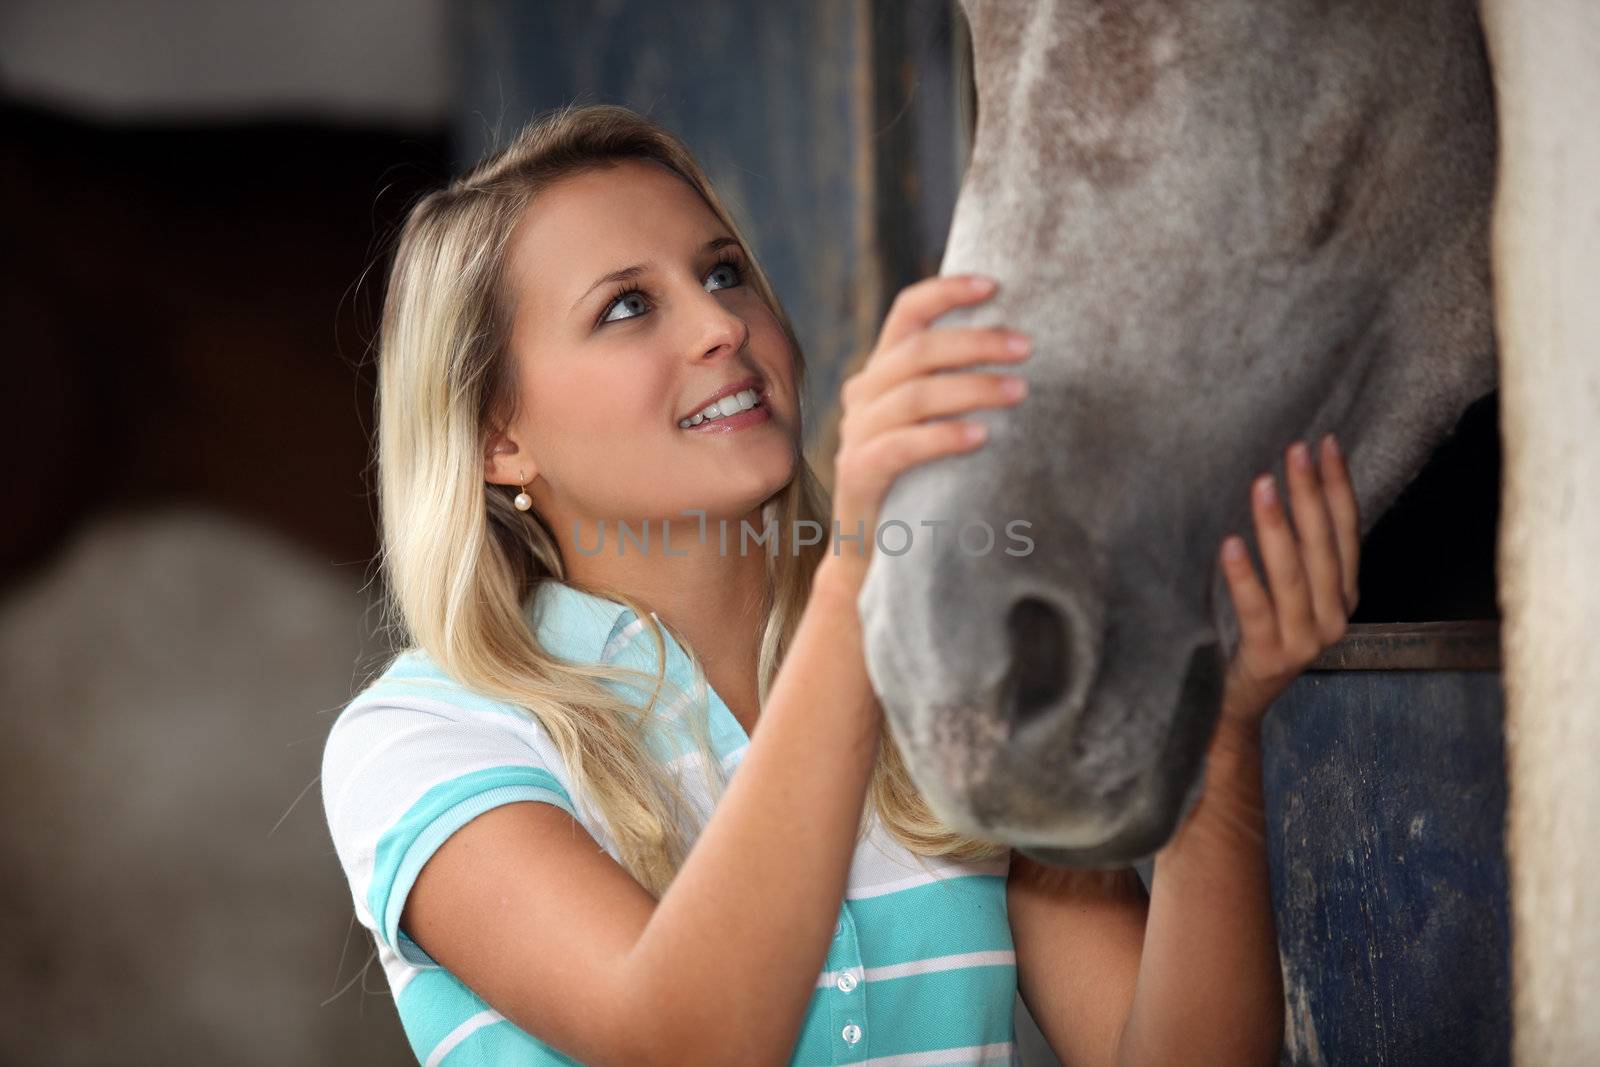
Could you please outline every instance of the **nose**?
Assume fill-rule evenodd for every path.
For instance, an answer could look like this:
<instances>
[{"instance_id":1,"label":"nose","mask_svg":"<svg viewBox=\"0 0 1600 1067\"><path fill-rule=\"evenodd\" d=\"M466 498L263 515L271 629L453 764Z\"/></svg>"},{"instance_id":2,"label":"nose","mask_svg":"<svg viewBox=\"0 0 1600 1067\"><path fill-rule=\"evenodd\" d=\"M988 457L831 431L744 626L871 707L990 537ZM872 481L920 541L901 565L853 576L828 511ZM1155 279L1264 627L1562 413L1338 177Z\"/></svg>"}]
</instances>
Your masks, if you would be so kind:
<instances>
[{"instance_id":1,"label":"nose","mask_svg":"<svg viewBox=\"0 0 1600 1067\"><path fill-rule=\"evenodd\" d=\"M1102 576L1105 568L1086 529L1069 519L1060 518L1036 535L1040 542L1029 558L991 557L970 562L988 571L982 586L995 591L1002 614L994 620L1005 636L1000 651L1006 662L993 707L1005 726L1008 738L1027 748L1030 734L1060 737L1071 731L1085 704L1094 681L1103 638Z\"/></svg>"},{"instance_id":2,"label":"nose","mask_svg":"<svg viewBox=\"0 0 1600 1067\"><path fill-rule=\"evenodd\" d=\"M1072 847L1025 846L1019 850L1038 862L1059 867L1096 867L1126 864L1148 858L1165 843L1197 804L1203 785L1202 764L1220 709L1220 697L1225 666L1216 641L1197 644L1189 655L1168 732L1152 766L1138 780L1130 796L1123 802L1126 810L1115 829L1098 842Z\"/></svg>"},{"instance_id":3,"label":"nose","mask_svg":"<svg viewBox=\"0 0 1600 1067\"><path fill-rule=\"evenodd\" d=\"M1103 635L1102 576L1105 568L1086 529L1070 519L1060 517L1047 528L1033 527L1034 550L1014 555L993 543L989 552L976 552L956 530L965 523L948 512L952 527L930 544L914 541L923 559L913 565L913 554L875 559L862 604L879 619L883 630L879 661L893 690L891 701L918 694L931 706L965 702L981 708L1019 751L1070 734L1094 683Z\"/></svg>"},{"instance_id":4,"label":"nose","mask_svg":"<svg viewBox=\"0 0 1600 1067\"><path fill-rule=\"evenodd\" d=\"M1035 595L1025 595L1016 600L1007 613L1005 621L1011 663L1002 683L1000 703L1012 736L1052 709L1064 695L1069 674L1067 624L1062 612L1049 600Z\"/></svg>"},{"instance_id":5,"label":"nose","mask_svg":"<svg viewBox=\"0 0 1600 1067\"><path fill-rule=\"evenodd\" d=\"M1075 716L1088 691L1088 674L1092 673L1096 642L1094 632L1074 603L1083 592L1067 586L1019 595L1007 610L1004 621L1009 661L998 696L998 710L1004 718L1010 738L1016 738L1036 725L1060 730L1063 717Z\"/></svg>"},{"instance_id":6,"label":"nose","mask_svg":"<svg viewBox=\"0 0 1600 1067\"><path fill-rule=\"evenodd\" d=\"M705 303L705 314L699 323L700 335L699 343L692 350L697 359L724 350L728 354L740 352L749 338L749 327L742 318L720 302L715 294L701 290Z\"/></svg>"}]
</instances>

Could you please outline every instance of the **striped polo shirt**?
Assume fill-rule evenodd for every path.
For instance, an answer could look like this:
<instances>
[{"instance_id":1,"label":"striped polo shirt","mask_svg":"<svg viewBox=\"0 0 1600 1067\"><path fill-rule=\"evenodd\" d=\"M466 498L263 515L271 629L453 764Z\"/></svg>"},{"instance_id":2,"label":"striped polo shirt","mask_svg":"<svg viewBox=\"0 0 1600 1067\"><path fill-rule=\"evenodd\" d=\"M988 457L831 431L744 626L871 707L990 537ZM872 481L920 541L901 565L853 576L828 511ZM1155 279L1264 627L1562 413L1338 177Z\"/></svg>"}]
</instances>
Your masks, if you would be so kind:
<instances>
[{"instance_id":1,"label":"striped polo shirt","mask_svg":"<svg viewBox=\"0 0 1600 1067\"><path fill-rule=\"evenodd\" d=\"M357 919L370 931L412 1049L426 1067L571 1064L578 1063L506 1020L398 927L406 897L424 863L447 837L482 811L521 800L553 804L571 814L614 859L619 855L603 821L574 787L552 740L531 714L474 693L453 682L418 649L403 652L341 711L325 742L320 786L330 833L351 890ZM794 1065L862 1064L877 1067L964 1064L1020 1065L1013 1029L1017 966L1004 896L1010 854L981 864L931 860L909 852L882 828L874 812L868 833L855 849L835 932L790 1061ZM656 645L631 609L547 579L529 600L528 619L546 650L567 661L657 669ZM696 702L660 709L647 743L654 758L672 763L701 820L713 810L699 755L681 724L690 707L708 717L713 750L731 777L750 743L744 729L666 631L667 676ZM648 694L624 683L606 683L640 707Z\"/></svg>"}]
</instances>

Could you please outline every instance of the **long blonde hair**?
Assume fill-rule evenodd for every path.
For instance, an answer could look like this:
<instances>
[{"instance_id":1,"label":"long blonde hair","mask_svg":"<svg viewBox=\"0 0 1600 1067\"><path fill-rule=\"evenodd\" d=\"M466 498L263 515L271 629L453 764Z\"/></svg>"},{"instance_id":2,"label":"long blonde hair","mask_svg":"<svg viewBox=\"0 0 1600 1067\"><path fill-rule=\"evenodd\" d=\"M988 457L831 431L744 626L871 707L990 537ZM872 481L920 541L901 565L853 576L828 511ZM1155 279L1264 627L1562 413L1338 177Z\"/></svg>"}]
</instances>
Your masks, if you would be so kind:
<instances>
[{"instance_id":1,"label":"long blonde hair","mask_svg":"<svg viewBox=\"0 0 1600 1067\"><path fill-rule=\"evenodd\" d=\"M700 680L704 670L692 648L623 589L583 587L568 579L556 538L536 511L516 511L506 490L484 481L485 444L516 404L503 273L512 229L534 197L560 179L634 157L657 161L680 175L746 249L750 266L746 276L776 316L794 351L796 389L803 392L805 365L792 325L744 236L685 145L662 127L624 106L568 104L527 125L512 142L413 205L400 229L388 278L378 340L377 457L386 625L394 646L420 649L456 683L519 708L538 719L559 749L576 790L604 822L630 875L659 899L685 858L694 828L683 821L688 808L681 784L645 747L647 727L666 690L664 627L682 646ZM525 609L539 581L554 579L628 605L649 629L658 654L656 676L611 665L567 663L539 645ZM956 833L933 815L916 789L886 725L857 840L866 832L871 811L914 854L970 860L1001 856L1005 846ZM758 694L763 706L801 616L825 543L766 555L768 613L760 636ZM832 516L823 489L802 455L797 474L764 508L763 520L787 532L806 519L828 530ZM726 778L711 750L704 713L682 716L701 752L712 797L720 797ZM607 681L638 685L652 695L643 708L623 698Z\"/></svg>"}]
</instances>

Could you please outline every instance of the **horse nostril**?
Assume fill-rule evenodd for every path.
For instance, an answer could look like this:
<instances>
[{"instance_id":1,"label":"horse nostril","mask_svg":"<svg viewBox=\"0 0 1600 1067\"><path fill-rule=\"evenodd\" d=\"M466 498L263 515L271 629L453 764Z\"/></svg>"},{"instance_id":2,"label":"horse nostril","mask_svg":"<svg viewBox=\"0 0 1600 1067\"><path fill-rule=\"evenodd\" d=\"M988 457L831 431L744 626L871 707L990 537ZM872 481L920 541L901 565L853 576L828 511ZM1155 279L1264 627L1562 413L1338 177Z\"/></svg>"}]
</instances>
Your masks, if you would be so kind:
<instances>
[{"instance_id":1,"label":"horse nostril","mask_svg":"<svg viewBox=\"0 0 1600 1067\"><path fill-rule=\"evenodd\" d=\"M1011 663L1003 684L1001 698L1012 736L1058 704L1067 688L1067 625L1062 613L1054 604L1041 598L1026 595L1014 603L1005 618L1011 654Z\"/></svg>"}]
</instances>

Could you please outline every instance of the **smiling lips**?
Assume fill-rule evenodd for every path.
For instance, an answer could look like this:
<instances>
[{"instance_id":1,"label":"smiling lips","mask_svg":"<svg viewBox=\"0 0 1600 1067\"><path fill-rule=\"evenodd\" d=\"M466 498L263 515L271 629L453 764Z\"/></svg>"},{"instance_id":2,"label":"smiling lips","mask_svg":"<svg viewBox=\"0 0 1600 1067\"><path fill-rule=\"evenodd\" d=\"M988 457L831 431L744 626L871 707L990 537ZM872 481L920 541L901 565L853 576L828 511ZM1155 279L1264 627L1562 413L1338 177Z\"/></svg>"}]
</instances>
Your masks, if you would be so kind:
<instances>
[{"instance_id":1,"label":"smiling lips","mask_svg":"<svg viewBox=\"0 0 1600 1067\"><path fill-rule=\"evenodd\" d=\"M742 424L749 424L754 420L743 418L744 414L753 410L766 412L759 389L753 385L723 395L690 416L679 420L678 424L681 429L693 429L704 424L739 418Z\"/></svg>"}]
</instances>

